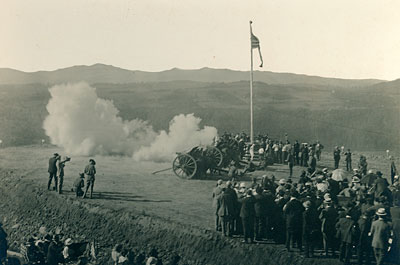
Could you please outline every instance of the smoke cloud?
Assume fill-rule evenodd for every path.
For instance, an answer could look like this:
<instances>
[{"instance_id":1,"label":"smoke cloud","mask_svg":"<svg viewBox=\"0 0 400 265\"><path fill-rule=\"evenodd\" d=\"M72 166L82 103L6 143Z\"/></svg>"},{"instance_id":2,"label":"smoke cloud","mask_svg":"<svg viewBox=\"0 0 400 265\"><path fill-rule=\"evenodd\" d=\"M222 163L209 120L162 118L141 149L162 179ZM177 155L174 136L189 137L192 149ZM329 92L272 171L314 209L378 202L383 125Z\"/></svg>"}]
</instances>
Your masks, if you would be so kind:
<instances>
[{"instance_id":1,"label":"smoke cloud","mask_svg":"<svg viewBox=\"0 0 400 265\"><path fill-rule=\"evenodd\" d=\"M141 147L134 155L134 160L144 160L165 161L170 160L174 157L176 152L187 151L193 147L199 145L208 145L212 143L215 136L217 136L217 128L206 126L200 131L199 126L201 119L196 117L192 114L185 115L181 114L176 116L170 121L169 128L169 132L161 131L150 146Z\"/></svg>"},{"instance_id":2,"label":"smoke cloud","mask_svg":"<svg viewBox=\"0 0 400 265\"><path fill-rule=\"evenodd\" d=\"M124 155L133 156L135 160L169 161L175 156L175 152L186 150L201 144L211 144L213 139L217 134L217 130L213 127L199 128L200 118L196 118L193 114L175 116L170 123L168 132L164 131L156 133L148 122L138 119L127 121L122 119L119 115L119 111L114 105L112 101L98 98L95 88L85 83L52 86L49 90L51 97L46 107L49 114L44 121L43 127L47 136L49 136L51 143L63 148L68 154L75 155Z\"/></svg>"}]
</instances>

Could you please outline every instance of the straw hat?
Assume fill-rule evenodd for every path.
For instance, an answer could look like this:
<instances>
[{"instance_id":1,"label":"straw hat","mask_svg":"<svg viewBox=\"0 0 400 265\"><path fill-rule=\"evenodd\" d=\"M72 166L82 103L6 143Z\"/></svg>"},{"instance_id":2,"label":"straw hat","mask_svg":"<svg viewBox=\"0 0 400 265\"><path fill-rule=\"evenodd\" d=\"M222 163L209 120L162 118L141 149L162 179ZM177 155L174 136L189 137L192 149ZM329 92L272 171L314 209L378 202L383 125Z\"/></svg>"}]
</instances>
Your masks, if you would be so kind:
<instances>
[{"instance_id":1,"label":"straw hat","mask_svg":"<svg viewBox=\"0 0 400 265\"><path fill-rule=\"evenodd\" d=\"M376 215L382 216L386 216L387 214L385 208L380 208L376 211Z\"/></svg>"}]
</instances>

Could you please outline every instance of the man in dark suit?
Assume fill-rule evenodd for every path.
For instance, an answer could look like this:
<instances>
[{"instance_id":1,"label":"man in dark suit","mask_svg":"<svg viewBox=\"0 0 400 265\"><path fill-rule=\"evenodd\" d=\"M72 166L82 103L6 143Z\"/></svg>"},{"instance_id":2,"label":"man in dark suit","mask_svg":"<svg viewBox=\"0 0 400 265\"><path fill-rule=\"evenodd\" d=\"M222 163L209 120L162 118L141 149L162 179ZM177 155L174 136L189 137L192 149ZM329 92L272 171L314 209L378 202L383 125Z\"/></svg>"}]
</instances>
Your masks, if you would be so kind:
<instances>
[{"instance_id":1,"label":"man in dark suit","mask_svg":"<svg viewBox=\"0 0 400 265\"><path fill-rule=\"evenodd\" d=\"M213 200L213 207L215 210L215 227L216 231L220 231L222 230L220 220L219 221L218 209L217 204L218 206L218 198L222 193L222 185L223 181L222 180L218 180L216 187L213 190L212 196Z\"/></svg>"},{"instance_id":2,"label":"man in dark suit","mask_svg":"<svg viewBox=\"0 0 400 265\"><path fill-rule=\"evenodd\" d=\"M386 256L389 245L389 238L391 238L391 228L392 230L391 224L387 221L386 216L387 214L385 208L379 208L376 214L378 216L378 220L374 221L372 224L370 234L372 238L372 247L373 247L377 265L382 265Z\"/></svg>"},{"instance_id":3,"label":"man in dark suit","mask_svg":"<svg viewBox=\"0 0 400 265\"><path fill-rule=\"evenodd\" d=\"M226 236L232 236L233 230L233 221L235 210L235 203L234 199L230 193L226 188L222 188L221 195L218 196L217 201L217 213L219 217L221 225L223 235Z\"/></svg>"},{"instance_id":4,"label":"man in dark suit","mask_svg":"<svg viewBox=\"0 0 400 265\"><path fill-rule=\"evenodd\" d=\"M339 165L340 157L340 150L338 146L336 146L333 153L334 161L334 168L337 169L338 169Z\"/></svg>"},{"instance_id":5,"label":"man in dark suit","mask_svg":"<svg viewBox=\"0 0 400 265\"><path fill-rule=\"evenodd\" d=\"M54 189L57 191L58 184L57 177L57 170L58 172L57 166L57 162L60 158L59 154L57 153L55 153L49 160L48 172L49 174L48 186L48 190L50 190L51 182L54 177L55 187Z\"/></svg>"},{"instance_id":6,"label":"man in dark suit","mask_svg":"<svg viewBox=\"0 0 400 265\"><path fill-rule=\"evenodd\" d=\"M357 248L358 265L362 265L365 259L366 264L368 265L372 262L370 257L372 253L371 244L371 240L368 234L370 232L372 221L372 217L368 212L364 212L358 221L358 226L360 231Z\"/></svg>"},{"instance_id":7,"label":"man in dark suit","mask_svg":"<svg viewBox=\"0 0 400 265\"><path fill-rule=\"evenodd\" d=\"M266 208L268 203L268 199L263 193L263 191L261 187L257 187L256 189L255 202L255 238L256 240L260 240L265 237L266 227L266 213L267 215Z\"/></svg>"},{"instance_id":8,"label":"man in dark suit","mask_svg":"<svg viewBox=\"0 0 400 265\"><path fill-rule=\"evenodd\" d=\"M306 258L308 258L313 257L314 253L314 246L316 239L316 232L319 230L320 226L319 227L320 222L319 222L317 210L313 204L309 200L303 203L305 210L303 213L303 241L305 245L305 254Z\"/></svg>"},{"instance_id":9,"label":"man in dark suit","mask_svg":"<svg viewBox=\"0 0 400 265\"><path fill-rule=\"evenodd\" d=\"M328 255L329 248L331 248L333 253L333 256L335 256L335 248L336 250L335 243L335 239L336 231L335 227L338 215L338 214L337 210L333 207L333 203L331 198L326 198L323 204L324 208L319 217L322 222L321 229L321 230L323 237L323 243L325 252L325 256L329 256Z\"/></svg>"},{"instance_id":10,"label":"man in dark suit","mask_svg":"<svg viewBox=\"0 0 400 265\"><path fill-rule=\"evenodd\" d=\"M255 200L253 196L252 195L252 191L248 190L245 197L241 199L240 200L242 204L240 212L240 216L242 220L243 230L244 234L244 238L243 243L253 243L254 235L254 231L255 209Z\"/></svg>"},{"instance_id":11,"label":"man in dark suit","mask_svg":"<svg viewBox=\"0 0 400 265\"><path fill-rule=\"evenodd\" d=\"M297 191L292 190L290 195L290 199L283 208L284 215L286 220L286 247L290 252L290 246L294 247L294 243L296 243L298 248L302 251L302 228L303 224L302 224L304 208L302 204L298 199L299 195Z\"/></svg>"},{"instance_id":12,"label":"man in dark suit","mask_svg":"<svg viewBox=\"0 0 400 265\"><path fill-rule=\"evenodd\" d=\"M351 214L348 210L345 217L339 219L338 223L336 225L337 234L337 238L341 241L340 248L340 254L339 258L342 263L343 261L345 265L349 265L350 263L351 253L353 246L353 241L354 243L358 234L358 227L356 222L352 219Z\"/></svg>"}]
</instances>

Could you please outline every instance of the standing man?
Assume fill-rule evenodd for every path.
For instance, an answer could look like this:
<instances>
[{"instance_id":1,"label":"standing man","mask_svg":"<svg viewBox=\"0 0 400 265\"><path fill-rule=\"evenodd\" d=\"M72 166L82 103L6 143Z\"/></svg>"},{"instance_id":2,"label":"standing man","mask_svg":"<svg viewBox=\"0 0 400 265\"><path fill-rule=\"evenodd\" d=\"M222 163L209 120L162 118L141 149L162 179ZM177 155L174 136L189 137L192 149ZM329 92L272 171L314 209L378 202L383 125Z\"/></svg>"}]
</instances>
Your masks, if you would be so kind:
<instances>
[{"instance_id":1,"label":"standing man","mask_svg":"<svg viewBox=\"0 0 400 265\"><path fill-rule=\"evenodd\" d=\"M315 147L316 156L318 161L320 161L322 149L323 149L323 144L322 146L318 140L317 143Z\"/></svg>"},{"instance_id":2,"label":"standing man","mask_svg":"<svg viewBox=\"0 0 400 265\"><path fill-rule=\"evenodd\" d=\"M300 165L299 161L300 145L298 141L299 140L296 140L293 146L294 153L296 164L296 165Z\"/></svg>"},{"instance_id":3,"label":"standing man","mask_svg":"<svg viewBox=\"0 0 400 265\"><path fill-rule=\"evenodd\" d=\"M90 158L89 163L85 168L84 172L86 176L86 188L83 198L85 198L89 188L90 186L90 198L92 198L94 183L95 179L96 169L95 167L96 163L92 158L91 160Z\"/></svg>"},{"instance_id":4,"label":"standing man","mask_svg":"<svg viewBox=\"0 0 400 265\"><path fill-rule=\"evenodd\" d=\"M321 212L319 217L322 222L321 229L321 230L323 237L323 243L325 254L325 256L328 256L328 252L330 247L332 250L333 256L335 256L335 248L336 250L335 243L336 229L335 227L338 215L338 214L337 210L333 207L332 203L333 203L331 198L326 198L323 204L324 208Z\"/></svg>"},{"instance_id":5,"label":"standing man","mask_svg":"<svg viewBox=\"0 0 400 265\"><path fill-rule=\"evenodd\" d=\"M379 208L376 214L379 219L373 222L371 228L370 235L372 238L372 247L373 247L377 265L382 265L386 256L389 245L389 238L391 238L391 225L386 219L387 214L385 208Z\"/></svg>"},{"instance_id":6,"label":"standing man","mask_svg":"<svg viewBox=\"0 0 400 265\"><path fill-rule=\"evenodd\" d=\"M358 227L356 222L352 219L350 211L347 211L345 217L339 219L338 223L336 224L337 236L338 240L341 241L340 246L340 254L339 258L342 263L343 261L345 265L349 265L352 254L353 244L356 240L358 233Z\"/></svg>"},{"instance_id":7,"label":"standing man","mask_svg":"<svg viewBox=\"0 0 400 265\"><path fill-rule=\"evenodd\" d=\"M285 162L287 162L289 167L289 175L290 173L289 177L291 178L293 174L293 168L295 161L294 156L291 150L288 154L287 159Z\"/></svg>"},{"instance_id":8,"label":"standing man","mask_svg":"<svg viewBox=\"0 0 400 265\"><path fill-rule=\"evenodd\" d=\"M54 190L58 191L57 190L58 183L57 178L57 161L60 160L60 157L58 153L55 153L49 160L48 172L49 174L48 186L48 190L50 190L51 183L53 178L54 178L55 185Z\"/></svg>"},{"instance_id":9,"label":"standing man","mask_svg":"<svg viewBox=\"0 0 400 265\"><path fill-rule=\"evenodd\" d=\"M340 150L338 146L336 146L333 153L334 161L334 169L338 169L339 168L340 154Z\"/></svg>"},{"instance_id":10,"label":"standing man","mask_svg":"<svg viewBox=\"0 0 400 265\"><path fill-rule=\"evenodd\" d=\"M394 162L394 157L392 156L389 157L391 161L391 183L393 186L394 182L394 178L397 174L397 170Z\"/></svg>"},{"instance_id":11,"label":"standing man","mask_svg":"<svg viewBox=\"0 0 400 265\"><path fill-rule=\"evenodd\" d=\"M253 196L252 195L252 191L249 189L246 193L246 197L240 200L242 204L240 212L240 216L242 220L243 230L244 234L244 238L243 243L253 243L254 237L254 232L255 210L255 200Z\"/></svg>"},{"instance_id":12,"label":"standing man","mask_svg":"<svg viewBox=\"0 0 400 265\"><path fill-rule=\"evenodd\" d=\"M219 217L223 235L226 236L231 237L233 233L233 220L235 212L235 202L233 197L230 193L226 188L222 188L221 190L221 194L218 196L217 201L217 213Z\"/></svg>"},{"instance_id":13,"label":"standing man","mask_svg":"<svg viewBox=\"0 0 400 265\"><path fill-rule=\"evenodd\" d=\"M290 246L294 247L294 243L296 243L298 249L302 252L302 235L303 223L302 225L304 208L302 204L298 199L299 195L296 190L292 190L290 196L290 201L286 203L283 209L286 221L286 247L289 252L290 250Z\"/></svg>"},{"instance_id":14,"label":"standing man","mask_svg":"<svg viewBox=\"0 0 400 265\"><path fill-rule=\"evenodd\" d=\"M70 161L70 159L69 157L65 157L65 160L59 162L58 175L59 181L59 185L58 190L59 194L62 194L63 179L64 175L64 171L65 163L69 161Z\"/></svg>"},{"instance_id":15,"label":"standing man","mask_svg":"<svg viewBox=\"0 0 400 265\"><path fill-rule=\"evenodd\" d=\"M218 198L222 193L222 186L223 182L221 179L217 181L217 184L213 191L212 195L213 201L213 207L215 210L215 227L216 231L221 231L221 223L219 219L218 208Z\"/></svg>"},{"instance_id":16,"label":"standing man","mask_svg":"<svg viewBox=\"0 0 400 265\"><path fill-rule=\"evenodd\" d=\"M351 159L352 154L349 148L345 154L344 153L345 157L346 165L346 169L347 171L351 171L352 169L352 157Z\"/></svg>"}]
</instances>

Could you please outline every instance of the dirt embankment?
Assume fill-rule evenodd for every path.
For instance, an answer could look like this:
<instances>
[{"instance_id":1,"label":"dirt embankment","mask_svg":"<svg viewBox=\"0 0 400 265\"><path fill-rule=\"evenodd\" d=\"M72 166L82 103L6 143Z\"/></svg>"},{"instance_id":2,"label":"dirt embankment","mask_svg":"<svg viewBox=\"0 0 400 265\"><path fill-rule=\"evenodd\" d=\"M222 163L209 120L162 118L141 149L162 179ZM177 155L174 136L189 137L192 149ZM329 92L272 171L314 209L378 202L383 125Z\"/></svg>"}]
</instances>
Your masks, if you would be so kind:
<instances>
[{"instance_id":1,"label":"dirt embankment","mask_svg":"<svg viewBox=\"0 0 400 265\"><path fill-rule=\"evenodd\" d=\"M146 252L151 248L156 248L164 261L169 259L174 254L180 255L182 264L213 264L220 265L227 264L231 265L238 264L299 264L320 264L322 260L306 260L295 254L286 252L283 248L272 245L244 245L237 239L225 239L215 232L184 224L177 223L142 213L136 213L103 209L87 205L83 199L75 199L72 194L59 196L54 192L50 192L23 177L17 176L8 171L0 171L0 217L6 230L9 234L9 242L22 242L23 238L38 232L40 227L45 226L49 232L60 228L62 233L74 238L81 236L87 240L96 240L99 247L99 264L109 264L111 248L114 244L126 242L127 246L137 252ZM323 261L327 264L339 264L335 261Z\"/></svg>"}]
</instances>

